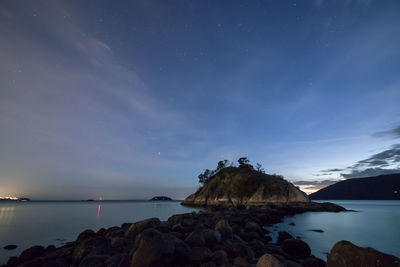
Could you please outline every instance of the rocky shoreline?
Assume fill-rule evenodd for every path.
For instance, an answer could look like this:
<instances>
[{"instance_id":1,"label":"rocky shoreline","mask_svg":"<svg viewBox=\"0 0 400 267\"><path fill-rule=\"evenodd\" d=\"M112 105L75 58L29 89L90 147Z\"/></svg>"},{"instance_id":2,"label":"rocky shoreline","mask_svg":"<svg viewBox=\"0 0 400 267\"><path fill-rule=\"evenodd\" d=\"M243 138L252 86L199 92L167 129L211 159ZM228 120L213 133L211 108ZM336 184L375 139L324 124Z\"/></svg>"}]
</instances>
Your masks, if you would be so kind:
<instances>
[{"instance_id":1,"label":"rocky shoreline","mask_svg":"<svg viewBox=\"0 0 400 267\"><path fill-rule=\"evenodd\" d=\"M41 246L35 246L23 251L19 257L11 257L5 266L21 266L25 267L34 266L102 266L106 267L151 266L200 266L204 267L223 266L250 266L297 267L301 266L312 267L326 266L326 262L311 255L311 250L305 242L294 238L285 232L280 232L277 243L271 243L271 238L265 227L282 221L283 217L310 211L321 211L340 212L346 209L331 203L311 203L271 204L260 207L251 207L243 210L225 206L212 207L207 210L171 216L167 221L161 221L155 217L134 223L124 223L119 227L103 228L95 232L91 230L86 230L79 234L77 240L58 248L51 246L45 248ZM395 261L397 258L387 255L394 258L389 260ZM329 266L338 266L333 263Z\"/></svg>"}]
</instances>

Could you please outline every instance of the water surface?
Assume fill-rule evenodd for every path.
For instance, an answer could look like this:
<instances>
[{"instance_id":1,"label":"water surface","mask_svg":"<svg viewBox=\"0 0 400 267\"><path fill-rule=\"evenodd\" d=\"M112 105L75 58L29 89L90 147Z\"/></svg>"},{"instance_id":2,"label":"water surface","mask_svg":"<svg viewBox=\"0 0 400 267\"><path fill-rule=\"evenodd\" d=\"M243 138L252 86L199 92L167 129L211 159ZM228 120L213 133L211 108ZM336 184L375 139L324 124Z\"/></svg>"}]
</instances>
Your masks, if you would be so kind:
<instances>
[{"instance_id":1,"label":"water surface","mask_svg":"<svg viewBox=\"0 0 400 267\"><path fill-rule=\"evenodd\" d=\"M390 201L381 200L375 201L363 201L351 200L347 201L325 200L342 206L348 209L355 210L358 212L342 212L338 213L324 212L310 212L290 217L285 218L283 223L280 223L268 228L272 232L274 242L279 231L286 231L296 237L296 235L310 245L313 254L325 260L328 253L335 243L341 240L347 240L359 246L366 247L372 247L382 252L394 255L400 258L400 201L396 200ZM312 229L317 230L324 230L322 233L311 231ZM295 223L295 226L289 226L291 222Z\"/></svg>"},{"instance_id":2,"label":"water surface","mask_svg":"<svg viewBox=\"0 0 400 267\"><path fill-rule=\"evenodd\" d=\"M17 255L25 249L35 245L41 245L46 246L52 244L59 246L66 242L75 240L78 234L86 229L90 229L97 230L103 227L119 226L125 222L133 222L152 217L157 217L161 220L166 220L170 215L190 212L197 209L185 207L180 205L180 201L113 201L91 202L80 202L0 202L0 264L6 262L10 255ZM4 245L14 244L18 246L18 249L7 251L3 249Z\"/></svg>"},{"instance_id":3,"label":"water surface","mask_svg":"<svg viewBox=\"0 0 400 267\"><path fill-rule=\"evenodd\" d=\"M75 240L78 234L86 229L98 230L103 227L119 226L125 222L133 222L152 217L157 217L164 221L173 214L190 212L197 209L181 206L179 201L122 201L112 202L104 201L102 202L42 202L10 203L0 202L0 263L4 263L9 256L18 254L23 250L34 245L41 245L46 246L52 244L59 246L66 242ZM311 212L285 218L285 222L269 227L275 240L278 231L287 231L295 236L299 236L310 245L313 254L326 260L326 254L337 241L348 240L362 247L369 246L386 253L400 257L400 201L330 201L350 209L357 210L357 212L343 212L339 213L321 212ZM9 244L19 245L17 250L7 251L1 248ZM309 231L313 229L320 229L325 231L321 233ZM287 225L291 222L295 222L295 226Z\"/></svg>"}]
</instances>

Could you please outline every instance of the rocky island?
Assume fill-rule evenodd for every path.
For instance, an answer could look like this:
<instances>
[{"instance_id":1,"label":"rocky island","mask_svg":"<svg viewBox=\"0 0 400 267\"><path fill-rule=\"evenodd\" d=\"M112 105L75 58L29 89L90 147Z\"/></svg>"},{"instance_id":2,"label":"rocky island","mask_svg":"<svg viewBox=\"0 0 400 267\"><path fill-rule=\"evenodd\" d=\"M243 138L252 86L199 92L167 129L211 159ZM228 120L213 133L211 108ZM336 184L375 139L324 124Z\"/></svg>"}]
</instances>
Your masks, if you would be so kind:
<instances>
[{"instance_id":1,"label":"rocky island","mask_svg":"<svg viewBox=\"0 0 400 267\"><path fill-rule=\"evenodd\" d=\"M166 196L156 196L151 199L149 200L152 201L171 201L172 199Z\"/></svg>"},{"instance_id":2,"label":"rocky island","mask_svg":"<svg viewBox=\"0 0 400 267\"><path fill-rule=\"evenodd\" d=\"M199 188L197 192L186 198L181 205L196 206L211 206L226 205L241 208L253 206L262 206L268 203L309 203L310 201L306 194L290 183L283 179L283 177L276 175L269 175L256 170L249 164L237 167L227 167L220 170L206 181L203 186Z\"/></svg>"},{"instance_id":3,"label":"rocky island","mask_svg":"<svg viewBox=\"0 0 400 267\"><path fill-rule=\"evenodd\" d=\"M265 227L282 221L285 216L292 216L299 213L313 211L322 211L337 212L346 211L343 207L330 203L312 203L305 194L280 176L265 174L261 168L254 168L246 162L241 165L239 160L239 167L228 166L223 162L218 164L217 170L206 172L198 176L203 185L198 191L184 200L182 205L199 206L207 209L195 212L170 216L167 221L161 221L156 217L133 223L127 223L106 229L102 228L96 232L92 230L83 231L76 240L58 248L51 246L45 247L35 246L26 250L18 257L12 257L5 266L75 266L134 267L191 266L212 267L216 266L235 267L315 267L400 266L400 259L368 248L360 248L346 241L338 242L331 250L327 262L312 255L310 247L303 241L292 236L286 232L280 232L276 243L273 243L268 231Z\"/></svg>"}]
</instances>

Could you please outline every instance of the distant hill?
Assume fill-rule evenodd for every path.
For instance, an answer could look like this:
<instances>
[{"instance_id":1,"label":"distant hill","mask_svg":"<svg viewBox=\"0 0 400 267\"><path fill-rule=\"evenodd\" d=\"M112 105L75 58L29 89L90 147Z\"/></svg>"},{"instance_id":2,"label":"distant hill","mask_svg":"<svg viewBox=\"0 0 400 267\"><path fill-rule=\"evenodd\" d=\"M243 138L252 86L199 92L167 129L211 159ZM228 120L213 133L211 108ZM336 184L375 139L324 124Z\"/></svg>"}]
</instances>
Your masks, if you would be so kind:
<instances>
[{"instance_id":1,"label":"distant hill","mask_svg":"<svg viewBox=\"0 0 400 267\"><path fill-rule=\"evenodd\" d=\"M385 200L400 200L400 173L398 174L384 175L373 177L350 179L338 182L309 195L310 198L314 200Z\"/></svg>"}]
</instances>

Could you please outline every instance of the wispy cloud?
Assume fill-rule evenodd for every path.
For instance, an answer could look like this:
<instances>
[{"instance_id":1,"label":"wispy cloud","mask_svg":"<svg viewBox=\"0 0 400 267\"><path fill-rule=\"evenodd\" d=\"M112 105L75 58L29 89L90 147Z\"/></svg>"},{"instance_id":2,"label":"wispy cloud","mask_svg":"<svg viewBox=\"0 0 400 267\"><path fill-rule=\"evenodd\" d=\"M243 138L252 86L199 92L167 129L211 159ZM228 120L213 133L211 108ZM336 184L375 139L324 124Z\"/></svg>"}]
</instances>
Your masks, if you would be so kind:
<instances>
[{"instance_id":1,"label":"wispy cloud","mask_svg":"<svg viewBox=\"0 0 400 267\"><path fill-rule=\"evenodd\" d=\"M200 134L196 131L195 122L188 120L186 116L152 95L152 89L140 78L140 74L129 69L115 58L112 47L86 30L84 26L78 23L73 11L65 3L45 1L20 6L17 13L15 9L0 8L2 15L0 29L2 33L1 51L8 51L0 55L0 75L5 78L0 80L0 144L2 148L0 154L0 162L2 184L9 184L4 190L11 191L20 186L10 182L16 175L15 170L22 168L28 171L29 175L18 174L19 180L34 187L38 187L42 181L56 181L68 184L85 183L95 183L107 175L108 183L112 183L116 179L125 184L147 181L142 186L151 188L151 184L161 176L156 170L152 171L151 166L157 165L158 171L174 168L188 168L181 160L187 156L187 141L201 139ZM41 38L35 38L35 34L48 37L47 42L41 42ZM37 31L33 34L26 23L30 24ZM153 178L143 180L145 173ZM202 146L191 144L191 149ZM99 171L93 175L93 169Z\"/></svg>"},{"instance_id":2,"label":"wispy cloud","mask_svg":"<svg viewBox=\"0 0 400 267\"><path fill-rule=\"evenodd\" d=\"M329 173L334 172L339 172L344 170L345 169L334 168L332 169L321 170L320 172L327 173L325 172Z\"/></svg>"},{"instance_id":3,"label":"wispy cloud","mask_svg":"<svg viewBox=\"0 0 400 267\"><path fill-rule=\"evenodd\" d=\"M373 168L366 168L368 169L361 170L357 170L355 169L350 171L352 172L348 173L344 173L340 174L345 178L347 179L354 178L361 178L374 176L385 175L391 174L400 173L400 168L393 169Z\"/></svg>"},{"instance_id":4,"label":"wispy cloud","mask_svg":"<svg viewBox=\"0 0 400 267\"><path fill-rule=\"evenodd\" d=\"M373 135L373 136L378 137L385 137L400 138L400 126L398 126L394 128L389 130L383 131L378 132Z\"/></svg>"}]
</instances>

